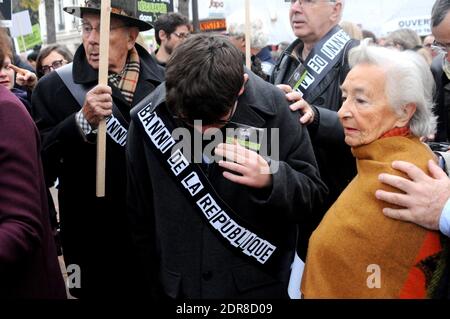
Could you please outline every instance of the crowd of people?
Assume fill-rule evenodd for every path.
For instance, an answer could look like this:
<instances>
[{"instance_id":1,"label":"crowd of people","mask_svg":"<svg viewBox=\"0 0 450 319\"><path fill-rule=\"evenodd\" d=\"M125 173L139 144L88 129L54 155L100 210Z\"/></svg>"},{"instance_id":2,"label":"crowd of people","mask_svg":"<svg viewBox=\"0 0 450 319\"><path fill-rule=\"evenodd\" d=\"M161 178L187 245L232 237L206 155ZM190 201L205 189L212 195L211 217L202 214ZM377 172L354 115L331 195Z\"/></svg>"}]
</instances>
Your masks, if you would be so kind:
<instances>
[{"instance_id":1,"label":"crowd of people","mask_svg":"<svg viewBox=\"0 0 450 319\"><path fill-rule=\"evenodd\" d=\"M60 44L46 46L28 57L35 65L18 60L5 29L0 32L0 256L0 298L66 299L66 287L72 297L83 299L108 298L168 299L407 298L450 298L450 180L445 170L445 151L449 149L450 65L450 0L436 0L431 14L432 34L422 39L414 31L403 28L382 39L350 22L342 21L345 0L292 0L288 17L296 40L271 52L262 22L252 22L251 68L244 67L246 47L245 25L232 23L224 34L206 33L193 34L189 19L176 12L160 16L153 25L137 18L132 2L111 0L112 7L109 42L108 85L97 84L100 59L100 0L87 0L83 6L64 8L65 12L80 19L81 44L74 54ZM106 196L96 197L97 125L106 119ZM139 32L154 28L159 50L151 52L139 44ZM62 255L68 268L75 269L65 287L56 256ZM59 192L57 210L49 190L55 184ZM440 145L440 154L426 144Z\"/></svg>"}]
</instances>

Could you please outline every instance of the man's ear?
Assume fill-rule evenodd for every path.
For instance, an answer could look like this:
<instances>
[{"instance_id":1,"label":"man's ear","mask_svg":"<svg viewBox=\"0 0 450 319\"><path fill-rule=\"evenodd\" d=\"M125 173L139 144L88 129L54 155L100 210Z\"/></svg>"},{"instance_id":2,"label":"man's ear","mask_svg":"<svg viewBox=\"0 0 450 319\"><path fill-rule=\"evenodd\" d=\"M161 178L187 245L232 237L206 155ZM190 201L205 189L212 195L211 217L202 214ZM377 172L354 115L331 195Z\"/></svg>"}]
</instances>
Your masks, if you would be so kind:
<instances>
[{"instance_id":1,"label":"man's ear","mask_svg":"<svg viewBox=\"0 0 450 319\"><path fill-rule=\"evenodd\" d=\"M128 34L128 46L127 44L128 50L130 50L135 46L136 40L139 34L139 29L134 27L132 28L130 28Z\"/></svg>"},{"instance_id":2,"label":"man's ear","mask_svg":"<svg viewBox=\"0 0 450 319\"><path fill-rule=\"evenodd\" d=\"M245 89L245 85L247 82L249 78L248 74L244 73L244 82L242 87L239 92L238 96L240 96L244 93Z\"/></svg>"},{"instance_id":3,"label":"man's ear","mask_svg":"<svg viewBox=\"0 0 450 319\"><path fill-rule=\"evenodd\" d=\"M401 113L399 118L395 124L395 126L399 128L406 127L415 113L417 109L417 108L416 104L412 103L407 104L401 107Z\"/></svg>"},{"instance_id":4,"label":"man's ear","mask_svg":"<svg viewBox=\"0 0 450 319\"><path fill-rule=\"evenodd\" d=\"M245 51L246 46L246 42L245 37L240 37L242 38L239 38L240 45L243 51L244 49Z\"/></svg>"},{"instance_id":5,"label":"man's ear","mask_svg":"<svg viewBox=\"0 0 450 319\"><path fill-rule=\"evenodd\" d=\"M330 16L330 20L334 22L339 23L342 17L343 5L342 1L336 1L336 2L333 6L333 10L331 15Z\"/></svg>"},{"instance_id":6,"label":"man's ear","mask_svg":"<svg viewBox=\"0 0 450 319\"><path fill-rule=\"evenodd\" d=\"M163 30L161 30L158 32L159 36L159 37L161 41L162 43L162 41L167 39L167 35L165 31Z\"/></svg>"}]
</instances>

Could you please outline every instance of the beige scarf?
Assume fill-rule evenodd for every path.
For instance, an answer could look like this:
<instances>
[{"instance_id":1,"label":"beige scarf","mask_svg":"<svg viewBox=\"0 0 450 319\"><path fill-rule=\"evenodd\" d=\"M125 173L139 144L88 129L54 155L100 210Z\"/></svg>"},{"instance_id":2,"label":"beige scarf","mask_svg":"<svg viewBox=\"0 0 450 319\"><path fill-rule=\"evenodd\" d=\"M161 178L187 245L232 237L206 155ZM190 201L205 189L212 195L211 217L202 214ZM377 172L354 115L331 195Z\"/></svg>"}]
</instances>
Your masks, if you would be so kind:
<instances>
[{"instance_id":1,"label":"beige scarf","mask_svg":"<svg viewBox=\"0 0 450 319\"><path fill-rule=\"evenodd\" d=\"M130 105L132 104L139 77L140 71L140 61L138 53L135 47L129 51L129 53L126 64L122 71L119 73L109 75L109 81L119 89L126 100Z\"/></svg>"}]
</instances>

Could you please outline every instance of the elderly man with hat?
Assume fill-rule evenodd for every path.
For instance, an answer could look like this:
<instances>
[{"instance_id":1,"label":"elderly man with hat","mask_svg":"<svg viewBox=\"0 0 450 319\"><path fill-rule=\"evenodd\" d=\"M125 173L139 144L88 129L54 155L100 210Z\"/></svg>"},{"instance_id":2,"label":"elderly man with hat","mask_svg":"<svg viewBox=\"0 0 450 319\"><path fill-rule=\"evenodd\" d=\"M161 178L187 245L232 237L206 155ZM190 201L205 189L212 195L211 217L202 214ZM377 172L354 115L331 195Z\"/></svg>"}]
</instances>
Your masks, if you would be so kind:
<instances>
[{"instance_id":1,"label":"elderly man with hat","mask_svg":"<svg viewBox=\"0 0 450 319\"><path fill-rule=\"evenodd\" d=\"M144 290L139 287L139 271L132 248L126 213L126 186L125 145L131 108L149 94L162 82L163 72L146 50L135 43L140 31L151 29L151 25L136 18L136 1L111 1L111 12L108 86L97 85L100 56L100 0L88 0L83 7L68 7L63 10L79 18L82 43L76 52L72 63L41 79L33 93L32 102L35 112L35 119L41 134L45 172L48 185L52 185L55 180L59 180L59 203L63 252L68 271L68 285L73 296L86 298L130 297ZM95 190L96 166L96 131L99 121L105 118L107 123L106 181L106 197L97 199Z\"/></svg>"}]
</instances>

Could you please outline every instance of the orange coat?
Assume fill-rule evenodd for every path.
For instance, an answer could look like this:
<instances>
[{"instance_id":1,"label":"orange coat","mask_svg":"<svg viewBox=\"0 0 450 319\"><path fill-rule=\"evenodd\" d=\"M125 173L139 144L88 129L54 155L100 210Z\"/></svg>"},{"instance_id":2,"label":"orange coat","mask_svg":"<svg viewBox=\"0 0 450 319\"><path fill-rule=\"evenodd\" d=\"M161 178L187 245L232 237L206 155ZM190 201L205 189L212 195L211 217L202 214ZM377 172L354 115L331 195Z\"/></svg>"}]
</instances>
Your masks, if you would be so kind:
<instances>
[{"instance_id":1,"label":"orange coat","mask_svg":"<svg viewBox=\"0 0 450 319\"><path fill-rule=\"evenodd\" d=\"M442 249L439 234L410 223L394 220L384 216L381 210L389 205L376 199L375 192L379 189L396 191L380 183L378 177L380 173L401 174L391 168L392 161L399 160L411 162L427 172L427 162L433 158L433 153L415 137L392 137L378 140L370 144L353 149L353 154L357 158L358 174L330 209L310 239L307 261L301 289L305 298L425 298L430 277L425 275L431 273L428 267L429 261L433 262ZM430 257L427 262L423 260Z\"/></svg>"}]
</instances>

